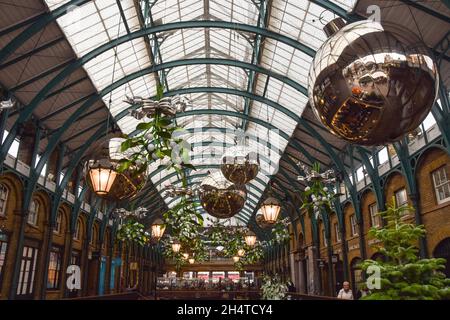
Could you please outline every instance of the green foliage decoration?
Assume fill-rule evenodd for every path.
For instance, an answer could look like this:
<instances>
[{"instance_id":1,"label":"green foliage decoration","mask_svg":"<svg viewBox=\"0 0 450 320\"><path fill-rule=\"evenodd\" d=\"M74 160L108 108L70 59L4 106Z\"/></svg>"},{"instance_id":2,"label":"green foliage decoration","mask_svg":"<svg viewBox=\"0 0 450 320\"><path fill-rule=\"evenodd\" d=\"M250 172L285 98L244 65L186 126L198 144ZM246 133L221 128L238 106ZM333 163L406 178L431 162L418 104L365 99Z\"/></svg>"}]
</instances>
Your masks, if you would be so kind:
<instances>
[{"instance_id":1,"label":"green foliage decoration","mask_svg":"<svg viewBox=\"0 0 450 320\"><path fill-rule=\"evenodd\" d=\"M135 219L130 217L130 218L125 219L118 229L117 238L119 241L128 242L133 242L143 246L149 242L152 236L145 230L145 226L141 223Z\"/></svg>"},{"instance_id":2,"label":"green foliage decoration","mask_svg":"<svg viewBox=\"0 0 450 320\"><path fill-rule=\"evenodd\" d=\"M262 300L282 300L286 299L286 295L288 291L288 285L282 281L278 275L272 277L268 275L264 275L262 279L262 283L261 287L262 293Z\"/></svg>"},{"instance_id":3,"label":"green foliage decoration","mask_svg":"<svg viewBox=\"0 0 450 320\"><path fill-rule=\"evenodd\" d=\"M290 236L288 227L290 223L289 218L286 218L279 220L273 225L272 230L272 239L268 241L270 245L280 244L284 243L290 239Z\"/></svg>"},{"instance_id":4,"label":"green foliage decoration","mask_svg":"<svg viewBox=\"0 0 450 320\"><path fill-rule=\"evenodd\" d=\"M311 181L309 181L308 185L302 193L301 192L302 204L301 209L305 209L307 212L311 213L321 208L330 213L333 209L333 199L339 195L334 194L328 187L324 185L321 179L314 179ZM320 173L320 163L314 163L312 168L312 172L318 174Z\"/></svg>"},{"instance_id":5,"label":"green foliage decoration","mask_svg":"<svg viewBox=\"0 0 450 320\"><path fill-rule=\"evenodd\" d=\"M138 168L137 173L141 173L146 171L150 163L159 159L162 160L162 165L169 169L173 169L180 173L185 169L191 169L195 170L195 168L190 162L189 154L190 150L190 145L180 137L185 132L182 127L177 126L173 118L162 114L160 110L156 110L148 122L144 121L139 123L136 127L138 134L131 136L127 136L121 145L121 152L129 151L130 155L124 158L119 161L118 171L122 172L131 167ZM157 101L163 97L164 87L158 87Z\"/></svg>"}]
</instances>

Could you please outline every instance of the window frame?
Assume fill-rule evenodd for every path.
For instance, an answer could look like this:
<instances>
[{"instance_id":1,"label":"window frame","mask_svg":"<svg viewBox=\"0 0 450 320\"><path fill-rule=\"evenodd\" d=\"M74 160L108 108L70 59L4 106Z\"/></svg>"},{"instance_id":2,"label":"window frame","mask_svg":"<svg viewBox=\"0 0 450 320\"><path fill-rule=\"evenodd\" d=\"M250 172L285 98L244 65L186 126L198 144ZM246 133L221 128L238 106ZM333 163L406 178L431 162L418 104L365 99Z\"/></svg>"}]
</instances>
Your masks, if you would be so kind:
<instances>
[{"instance_id":1,"label":"window frame","mask_svg":"<svg viewBox=\"0 0 450 320\"><path fill-rule=\"evenodd\" d=\"M3 267L6 265L8 252L9 246L7 239L5 240L0 239L0 286L1 288L3 277ZM3 256L3 260L1 257Z\"/></svg>"},{"instance_id":2,"label":"window frame","mask_svg":"<svg viewBox=\"0 0 450 320\"><path fill-rule=\"evenodd\" d=\"M353 213L351 216L350 214L350 224L351 228L352 236L353 237L359 236L358 224L355 213L354 215Z\"/></svg>"},{"instance_id":3,"label":"window frame","mask_svg":"<svg viewBox=\"0 0 450 320\"><path fill-rule=\"evenodd\" d=\"M55 246L53 246L50 251L48 269L46 287L47 290L59 290L61 279L62 271L61 273L62 261L62 248ZM53 269L52 263L55 264Z\"/></svg>"},{"instance_id":4,"label":"window frame","mask_svg":"<svg viewBox=\"0 0 450 320\"><path fill-rule=\"evenodd\" d=\"M57 215L55 222L55 226L53 231L54 233L59 235L61 234L62 222L62 213L60 212L58 212Z\"/></svg>"},{"instance_id":5,"label":"window frame","mask_svg":"<svg viewBox=\"0 0 450 320\"><path fill-rule=\"evenodd\" d=\"M4 206L0 208L0 217L6 217L7 206L9 195L9 189L4 183L0 183L0 203L4 202ZM7 192L3 192L4 189ZM2 196L4 196L4 199L2 199Z\"/></svg>"},{"instance_id":6,"label":"window frame","mask_svg":"<svg viewBox=\"0 0 450 320\"><path fill-rule=\"evenodd\" d=\"M30 204L29 213L28 212L27 222L28 224L36 227L38 225L39 211L40 204L39 203L35 198ZM31 210L31 206L34 206L34 211ZM31 220L31 217L33 217L33 220Z\"/></svg>"},{"instance_id":7,"label":"window frame","mask_svg":"<svg viewBox=\"0 0 450 320\"><path fill-rule=\"evenodd\" d=\"M405 187L404 187L397 189L394 193L395 198L397 207L399 207L405 205L409 205L408 200L408 196L407 191ZM398 195L401 193L404 193L405 195L405 201L401 203L400 204Z\"/></svg>"},{"instance_id":8,"label":"window frame","mask_svg":"<svg viewBox=\"0 0 450 320\"><path fill-rule=\"evenodd\" d=\"M39 253L39 249L35 247L31 246L24 246L22 252L21 265L19 273L19 279L17 288L16 295L20 297L30 297L34 294L35 288L35 277L37 269L37 257ZM26 274L27 276L26 282L25 280L24 282ZM27 270L27 267L31 267L31 268Z\"/></svg>"},{"instance_id":9,"label":"window frame","mask_svg":"<svg viewBox=\"0 0 450 320\"><path fill-rule=\"evenodd\" d=\"M74 229L73 239L77 241L80 241L81 239L81 220L79 219L77 219L77 221L75 225L75 231Z\"/></svg>"},{"instance_id":10,"label":"window frame","mask_svg":"<svg viewBox=\"0 0 450 320\"><path fill-rule=\"evenodd\" d=\"M91 233L90 237L89 244L94 247L97 245L97 240L99 239L95 238L97 233L97 231L95 225L96 224L93 224L91 229Z\"/></svg>"},{"instance_id":11,"label":"window frame","mask_svg":"<svg viewBox=\"0 0 450 320\"><path fill-rule=\"evenodd\" d=\"M446 186L450 189L450 180L447 175L446 166L447 165L444 165L436 169L431 172L433 186L436 198L437 204L441 204L450 201L450 194L447 198L440 199L440 193L438 190ZM437 185L436 177L436 173L441 172L442 170L443 173L445 178L445 182L441 183L442 184ZM441 179L441 176L438 178Z\"/></svg>"},{"instance_id":12,"label":"window frame","mask_svg":"<svg viewBox=\"0 0 450 320\"><path fill-rule=\"evenodd\" d=\"M377 201L368 205L368 209L370 218L371 227L377 228L381 227L382 224L381 217L378 213L379 213ZM376 219L377 223L375 224L374 222ZM373 208L376 208L376 210L373 210ZM374 211L376 212L373 212Z\"/></svg>"},{"instance_id":13,"label":"window frame","mask_svg":"<svg viewBox=\"0 0 450 320\"><path fill-rule=\"evenodd\" d=\"M334 223L335 239L336 243L340 243L341 241L341 236L339 230L339 226L337 222Z\"/></svg>"},{"instance_id":14,"label":"window frame","mask_svg":"<svg viewBox=\"0 0 450 320\"><path fill-rule=\"evenodd\" d=\"M323 243L325 247L328 247L328 242L326 236L326 232L325 228L322 229Z\"/></svg>"}]
</instances>

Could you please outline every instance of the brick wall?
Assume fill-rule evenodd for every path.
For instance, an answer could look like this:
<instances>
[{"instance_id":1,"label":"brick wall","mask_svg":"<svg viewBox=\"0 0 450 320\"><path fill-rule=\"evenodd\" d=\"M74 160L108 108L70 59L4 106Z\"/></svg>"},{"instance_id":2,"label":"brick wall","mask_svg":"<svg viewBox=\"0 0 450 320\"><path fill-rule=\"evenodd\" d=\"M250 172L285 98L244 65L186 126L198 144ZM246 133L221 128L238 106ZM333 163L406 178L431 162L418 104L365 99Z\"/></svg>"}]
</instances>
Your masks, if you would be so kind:
<instances>
[{"instance_id":1,"label":"brick wall","mask_svg":"<svg viewBox=\"0 0 450 320\"><path fill-rule=\"evenodd\" d=\"M450 201L438 204L431 173L435 170L445 166L448 179L450 176L450 156L444 151L437 148L432 148L424 152L420 157L416 170L416 177L419 194L419 199L421 218L427 232L426 239L428 252L431 256L434 250L439 243L443 240L450 237ZM361 210L363 218L363 231L368 259L370 258L377 252L372 246L377 244L368 235L371 225L371 220L369 210L369 206L377 201L373 190L368 190L361 195ZM361 256L359 245L359 236L352 236L350 218L355 212L351 202L344 203L343 209L348 250L347 254L349 267L351 269L350 263ZM383 190L386 201L391 202L395 192L405 187L408 194L408 204L412 205L405 178L401 172L394 171L386 178ZM337 221L337 215L331 214L331 243L334 254L342 250L342 243L336 243L334 225ZM309 217L305 213L305 225L304 246L308 246L312 244L312 238L310 221ZM320 251L320 258L327 260L327 252L323 240L323 225L319 224ZM414 212L405 221L415 222ZM297 238L294 242L294 247L298 248ZM342 259L342 252L339 257ZM326 276L326 271L322 276ZM299 225L296 227L301 230Z\"/></svg>"}]
</instances>

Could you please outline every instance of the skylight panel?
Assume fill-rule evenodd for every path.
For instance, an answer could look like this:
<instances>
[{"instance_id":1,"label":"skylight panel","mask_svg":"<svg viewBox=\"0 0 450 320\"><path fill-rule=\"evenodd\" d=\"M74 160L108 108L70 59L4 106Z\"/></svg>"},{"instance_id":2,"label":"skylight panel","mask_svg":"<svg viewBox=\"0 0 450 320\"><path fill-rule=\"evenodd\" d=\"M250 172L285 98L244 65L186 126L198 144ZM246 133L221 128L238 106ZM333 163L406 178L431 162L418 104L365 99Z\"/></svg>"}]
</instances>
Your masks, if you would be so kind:
<instances>
[{"instance_id":1,"label":"skylight panel","mask_svg":"<svg viewBox=\"0 0 450 320\"><path fill-rule=\"evenodd\" d=\"M334 3L347 10L348 11L350 11L355 7L357 0L329 0L329 1Z\"/></svg>"}]
</instances>

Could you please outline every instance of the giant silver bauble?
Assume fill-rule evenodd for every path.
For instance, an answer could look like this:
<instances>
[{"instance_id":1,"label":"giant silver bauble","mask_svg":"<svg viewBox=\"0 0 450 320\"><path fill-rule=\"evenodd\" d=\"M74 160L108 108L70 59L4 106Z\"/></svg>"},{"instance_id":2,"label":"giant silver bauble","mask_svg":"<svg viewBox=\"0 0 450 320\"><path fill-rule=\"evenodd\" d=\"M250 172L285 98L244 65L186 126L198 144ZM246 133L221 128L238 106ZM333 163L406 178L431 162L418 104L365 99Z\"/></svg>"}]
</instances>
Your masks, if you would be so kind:
<instances>
[{"instance_id":1,"label":"giant silver bauble","mask_svg":"<svg viewBox=\"0 0 450 320\"><path fill-rule=\"evenodd\" d=\"M343 27L328 39L317 52L311 67L309 77L309 97L312 108L318 119L334 134L350 142L365 145L380 145L396 141L417 128L426 117L435 101L438 89L438 75L436 65L426 46L412 32L396 26L366 20L353 23Z\"/></svg>"},{"instance_id":2,"label":"giant silver bauble","mask_svg":"<svg viewBox=\"0 0 450 320\"><path fill-rule=\"evenodd\" d=\"M259 159L257 153L250 150L247 146L241 145L237 145L227 149L222 159L221 170L222 174L231 182L239 185L246 184L257 176L259 169Z\"/></svg>"},{"instance_id":3,"label":"giant silver bauble","mask_svg":"<svg viewBox=\"0 0 450 320\"><path fill-rule=\"evenodd\" d=\"M232 217L240 211L245 205L247 194L246 189L244 185L236 185L230 182L223 176L221 172L216 172L205 178L201 185L200 199L202 207L211 215L217 218L224 219Z\"/></svg>"}]
</instances>

